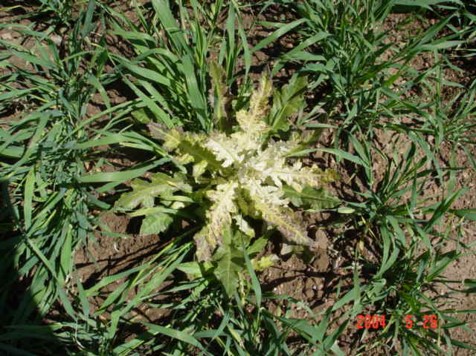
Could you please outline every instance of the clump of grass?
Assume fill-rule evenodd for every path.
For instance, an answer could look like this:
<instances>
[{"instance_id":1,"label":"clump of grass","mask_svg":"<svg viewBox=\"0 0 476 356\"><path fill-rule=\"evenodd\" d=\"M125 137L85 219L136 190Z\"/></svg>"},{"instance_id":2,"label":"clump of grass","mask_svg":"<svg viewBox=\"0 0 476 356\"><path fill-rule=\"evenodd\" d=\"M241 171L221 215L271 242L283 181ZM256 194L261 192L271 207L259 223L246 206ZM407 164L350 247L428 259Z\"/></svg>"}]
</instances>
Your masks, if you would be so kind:
<instances>
[{"instance_id":1,"label":"clump of grass","mask_svg":"<svg viewBox=\"0 0 476 356\"><path fill-rule=\"evenodd\" d=\"M119 71L130 74L123 77L124 82L131 88L138 97L138 101L133 104L135 109L134 116L137 120L144 122L155 121L170 127L184 124L188 129L210 131L213 127L230 128L227 115L235 95L238 99L236 105L243 105L242 93L233 93L231 89L236 86L237 74L239 70L239 61L243 61L245 73L241 87L245 90L249 89L248 73L251 65L251 56L239 14L239 8L235 2L217 2L213 4L201 4L197 1L192 1L188 7L177 1L170 5L165 1L152 1L152 11L136 5L136 13L139 19L139 24L134 24L126 16L110 11L114 19L114 34L131 44L137 56L133 59L117 55L113 58ZM178 17L174 18L171 5L178 11ZM225 21L219 20L225 13Z\"/></svg>"},{"instance_id":2,"label":"clump of grass","mask_svg":"<svg viewBox=\"0 0 476 356\"><path fill-rule=\"evenodd\" d=\"M6 352L17 352L21 349L41 350L53 340L54 327L45 327L38 324L54 307L73 315L72 305L68 295L68 282L74 267L74 252L78 245L84 244L94 228L90 211L92 207L106 207L97 198L91 187L80 183L80 177L86 173L85 162L91 154L86 149L82 149L77 145L89 143L89 133L85 124L87 106L95 92L105 92L101 82L106 59L101 48L87 49L86 42L93 29L92 18L94 3L90 7L80 15L69 36L62 45L65 54L50 37L52 27L40 33L33 30L33 25L7 25L26 39L28 46L3 40L2 61L3 75L0 105L3 114L11 112L12 118L0 131L1 140L0 149L2 176L2 199L7 209L2 227L6 237L1 251L8 257L2 262L1 269L3 285L1 290L2 326L2 342L0 348ZM16 294L16 288L23 288L18 281L28 282L20 295Z\"/></svg>"},{"instance_id":3,"label":"clump of grass","mask_svg":"<svg viewBox=\"0 0 476 356\"><path fill-rule=\"evenodd\" d=\"M420 308L430 310L443 318L450 318L425 295L425 289L432 287L433 275L439 265L438 274L458 255L454 252L443 254L434 248L436 238L441 236L435 228L444 217L451 214L450 205L465 191L454 191L455 184L449 167L443 167L439 158L441 142L458 140L456 145L468 152L474 148L462 132L473 128L473 96L471 88L464 89L453 100L465 97L465 103L449 110L440 93L443 86L457 84L445 81L441 73L447 62L445 50L462 46L467 29L455 29L445 36L440 35L464 9L455 1L445 9L451 12L398 48L390 42L382 24L398 2L365 1L359 2L304 1L299 3L282 1L283 7L294 11L297 20L284 24L275 24L280 28L273 33L276 38L289 31L296 31L301 37L301 43L280 57L274 69L278 71L289 62L302 65L299 71L310 79L310 91L315 90L321 111L316 110L303 125L315 125L315 119L337 127L334 138L335 148L321 150L335 155L357 183L352 186L357 201L347 201L354 218L346 227L358 231L359 239L356 244L355 259L363 263L362 272L355 263L351 268L358 275L364 272L372 277L369 284L356 286L342 298L348 302L353 301L352 311L348 314L354 317L367 308L379 305L381 313L392 315L392 327L387 340L379 339L379 345L387 345L391 351L400 341L406 351L418 352L430 346L434 334L428 333L401 332L397 316L406 312L421 313ZM377 147L374 140L378 137L377 129L403 134L406 141L411 142L410 149L389 156ZM435 175L439 184L448 184L448 195L435 197L441 202L435 205L420 195L428 183L433 181ZM436 62L426 70L419 72L412 68L412 61L421 54L432 51ZM431 92L427 100L401 94L416 87ZM382 157L387 166L382 179L375 176L375 167ZM376 248L377 263L362 257L362 251ZM445 346L451 351L452 345L471 347L445 336ZM403 117L413 117L418 126L403 121ZM428 4L419 4L427 10L438 10ZM404 79L403 88L395 86L396 82ZM399 306L386 309L392 300ZM429 219L421 218L422 214L431 215ZM368 349L370 345L362 345L362 350ZM459 324L449 323L448 329ZM408 288L408 295L400 289ZM391 56L382 61L382 55Z\"/></svg>"}]
</instances>

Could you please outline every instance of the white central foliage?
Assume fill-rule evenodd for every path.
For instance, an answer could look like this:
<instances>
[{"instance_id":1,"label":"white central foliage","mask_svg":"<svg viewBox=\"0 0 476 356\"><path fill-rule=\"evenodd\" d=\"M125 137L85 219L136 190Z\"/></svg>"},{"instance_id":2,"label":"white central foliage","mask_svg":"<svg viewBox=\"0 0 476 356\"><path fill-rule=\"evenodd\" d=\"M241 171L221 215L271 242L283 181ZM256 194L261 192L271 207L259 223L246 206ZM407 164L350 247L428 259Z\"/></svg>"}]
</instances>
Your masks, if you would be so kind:
<instances>
[{"instance_id":1,"label":"white central foliage","mask_svg":"<svg viewBox=\"0 0 476 356\"><path fill-rule=\"evenodd\" d=\"M299 160L291 161L288 156L299 147L300 143L298 136L287 141L271 140L270 128L265 121L269 108L268 100L272 92L271 82L264 76L260 87L251 97L249 109L236 112L237 126L235 132L228 135L224 132L214 131L208 135L185 132L175 129L165 131L156 125L149 125L153 136L162 139L165 147L177 163L184 165L192 164L192 185L199 186L200 196L207 200L206 204L210 204L205 213L206 224L194 237L197 248L197 256L200 261L211 260L217 248L224 245L224 233L235 227L250 238L254 236L254 231L246 220L246 216L264 220L276 228L291 242L307 245L313 244L298 216L289 206L290 201L285 195L285 187L289 187L298 193L306 189L319 187L325 176L323 172L315 166L305 168Z\"/></svg>"}]
</instances>

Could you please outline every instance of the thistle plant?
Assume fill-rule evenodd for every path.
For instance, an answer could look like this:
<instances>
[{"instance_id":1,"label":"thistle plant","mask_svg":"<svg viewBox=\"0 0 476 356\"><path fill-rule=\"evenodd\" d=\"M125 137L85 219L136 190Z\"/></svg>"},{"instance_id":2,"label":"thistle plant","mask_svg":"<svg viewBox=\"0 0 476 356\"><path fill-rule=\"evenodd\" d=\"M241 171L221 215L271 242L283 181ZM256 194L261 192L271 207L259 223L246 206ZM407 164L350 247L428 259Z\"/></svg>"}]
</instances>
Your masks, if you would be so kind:
<instances>
[{"instance_id":1,"label":"thistle plant","mask_svg":"<svg viewBox=\"0 0 476 356\"><path fill-rule=\"evenodd\" d=\"M265 76L258 89L252 94L249 109L236 112L237 127L230 135L220 131L213 131L209 134L184 132L176 128L168 130L157 124L152 123L148 126L152 136L162 141L163 146L177 166L185 168L173 176L162 173L154 173L148 182L140 178L132 182L132 191L123 195L115 206L121 209L133 209L142 206L134 215L145 215L141 229L143 233L157 233L167 229L181 209L195 204L204 209L203 226L194 236L197 259L201 262L216 260L228 239L230 230L242 237L246 246L256 236L252 221L265 221L268 227L277 229L289 243L306 246L312 249L314 242L308 235L299 214L292 209L291 204L299 206L304 202L298 195L305 191L320 201L321 205L328 207L337 201L322 190L322 186L334 178L334 172L320 170L316 165L304 166L302 161L288 157L301 148L303 141L301 135L293 135L286 141L273 138L270 126L266 124L266 118L270 110L269 100L272 92L272 82ZM160 203L155 204L156 197Z\"/></svg>"}]
</instances>

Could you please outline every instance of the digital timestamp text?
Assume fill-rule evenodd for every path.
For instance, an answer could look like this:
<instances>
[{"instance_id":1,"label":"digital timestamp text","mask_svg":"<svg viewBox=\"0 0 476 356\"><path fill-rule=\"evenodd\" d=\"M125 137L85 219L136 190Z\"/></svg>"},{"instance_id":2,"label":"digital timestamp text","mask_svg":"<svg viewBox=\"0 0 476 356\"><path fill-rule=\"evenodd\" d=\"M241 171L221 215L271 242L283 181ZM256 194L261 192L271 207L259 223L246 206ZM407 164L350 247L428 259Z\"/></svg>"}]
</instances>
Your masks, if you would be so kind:
<instances>
[{"instance_id":1,"label":"digital timestamp text","mask_svg":"<svg viewBox=\"0 0 476 356\"><path fill-rule=\"evenodd\" d=\"M423 315L421 320L417 320L417 318L413 315L405 315L402 320L404 327L408 329L412 329L415 327L421 327L425 329L438 329L438 320L437 315L431 314L427 315ZM382 329L386 327L386 315L370 315L372 314L363 315L361 314L356 317L356 322L355 327L358 329L367 329L365 330L374 329L372 330Z\"/></svg>"}]
</instances>

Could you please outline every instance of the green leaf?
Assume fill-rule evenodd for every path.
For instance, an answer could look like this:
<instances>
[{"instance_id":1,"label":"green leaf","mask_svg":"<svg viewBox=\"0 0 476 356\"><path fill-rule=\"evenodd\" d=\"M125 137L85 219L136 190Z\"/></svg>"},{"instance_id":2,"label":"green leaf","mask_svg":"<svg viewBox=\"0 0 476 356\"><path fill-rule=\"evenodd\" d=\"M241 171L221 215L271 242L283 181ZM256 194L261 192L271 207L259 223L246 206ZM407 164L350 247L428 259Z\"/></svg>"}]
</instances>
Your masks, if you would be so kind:
<instances>
[{"instance_id":1,"label":"green leaf","mask_svg":"<svg viewBox=\"0 0 476 356\"><path fill-rule=\"evenodd\" d=\"M254 52L258 51L265 47L269 44L276 41L282 36L296 27L300 25L305 22L306 22L306 19L301 18L301 19L293 21L293 22L281 25L276 31L269 35L258 43L252 50Z\"/></svg>"},{"instance_id":2,"label":"green leaf","mask_svg":"<svg viewBox=\"0 0 476 356\"><path fill-rule=\"evenodd\" d=\"M140 179L137 179L131 182L132 191L124 194L121 197L116 203L115 205L117 208L121 208L129 210L136 208L140 205L144 207L153 207L155 198L162 193L173 192L173 190L170 186L163 184L157 184Z\"/></svg>"},{"instance_id":3,"label":"green leaf","mask_svg":"<svg viewBox=\"0 0 476 356\"><path fill-rule=\"evenodd\" d=\"M258 258L253 259L252 262L253 269L256 271L263 271L271 267L276 264L277 261L279 261L279 257L277 255L273 254L274 255L270 255L264 256L258 259Z\"/></svg>"},{"instance_id":4,"label":"green leaf","mask_svg":"<svg viewBox=\"0 0 476 356\"><path fill-rule=\"evenodd\" d=\"M167 160L160 160L144 167L135 169L116 172L103 172L94 174L86 175L77 178L80 183L88 183L111 182L123 182L137 177L152 169L166 161Z\"/></svg>"},{"instance_id":5,"label":"green leaf","mask_svg":"<svg viewBox=\"0 0 476 356\"><path fill-rule=\"evenodd\" d=\"M474 279L465 279L464 282L465 287L467 287L468 288L463 291L465 293L476 293L476 280Z\"/></svg>"},{"instance_id":6,"label":"green leaf","mask_svg":"<svg viewBox=\"0 0 476 356\"><path fill-rule=\"evenodd\" d=\"M197 348L200 350L205 351L203 347L197 339L188 333L183 331L178 330L149 323L144 322L143 325L147 327L151 332L157 332L166 336L179 340Z\"/></svg>"},{"instance_id":7,"label":"green leaf","mask_svg":"<svg viewBox=\"0 0 476 356\"><path fill-rule=\"evenodd\" d=\"M439 257L439 259L436 263L428 273L427 277L426 275L426 280L430 282L435 278L441 275L448 266L451 263L460 257L461 253L459 253L455 251L451 251L447 253L446 253Z\"/></svg>"},{"instance_id":8,"label":"green leaf","mask_svg":"<svg viewBox=\"0 0 476 356\"><path fill-rule=\"evenodd\" d=\"M252 245L248 247L246 252L247 252L248 255L252 256L259 253L263 251L266 246L268 239L266 236L264 236L255 240Z\"/></svg>"},{"instance_id":9,"label":"green leaf","mask_svg":"<svg viewBox=\"0 0 476 356\"><path fill-rule=\"evenodd\" d=\"M476 209L472 208L474 209L464 209L452 210L452 214L453 213L458 216L469 220L476 221Z\"/></svg>"},{"instance_id":10,"label":"green leaf","mask_svg":"<svg viewBox=\"0 0 476 356\"><path fill-rule=\"evenodd\" d=\"M185 262L180 265L176 268L186 274L191 279L202 277L209 271L213 268L212 262L198 263L200 262L193 261L191 262Z\"/></svg>"},{"instance_id":11,"label":"green leaf","mask_svg":"<svg viewBox=\"0 0 476 356\"><path fill-rule=\"evenodd\" d=\"M143 221L141 226L140 233L142 235L157 234L167 230L170 225L173 221L173 219L169 214L160 214L147 215Z\"/></svg>"},{"instance_id":12,"label":"green leaf","mask_svg":"<svg viewBox=\"0 0 476 356\"><path fill-rule=\"evenodd\" d=\"M275 132L279 130L287 131L289 129L290 121L289 120L290 116L296 113L304 107L305 103L303 94L307 88L307 77L301 77L293 76L290 81L290 83L286 85L280 90L276 91L273 97L273 105L270 114L268 123Z\"/></svg>"},{"instance_id":13,"label":"green leaf","mask_svg":"<svg viewBox=\"0 0 476 356\"><path fill-rule=\"evenodd\" d=\"M136 179L131 182L132 192L124 193L121 197L115 204L116 208L131 210L136 208L140 205L145 208L153 208L155 198L162 196L167 200L171 200L173 193L179 190L187 192L191 192L191 187L183 181L185 178L178 174L172 177L162 173L156 173L151 176L151 183L142 179Z\"/></svg>"},{"instance_id":14,"label":"green leaf","mask_svg":"<svg viewBox=\"0 0 476 356\"><path fill-rule=\"evenodd\" d=\"M227 108L227 93L228 89L226 85L225 80L226 73L222 66L218 65L216 62L212 61L210 64L210 71L212 82L212 86L214 97L214 123L220 131L225 131L229 129L228 115Z\"/></svg>"},{"instance_id":15,"label":"green leaf","mask_svg":"<svg viewBox=\"0 0 476 356\"><path fill-rule=\"evenodd\" d=\"M368 169L368 165L361 159L357 156L353 155L349 153L339 149L325 148L319 148L318 150L332 154L333 154L339 159L344 159L352 162L362 166Z\"/></svg>"},{"instance_id":16,"label":"green leaf","mask_svg":"<svg viewBox=\"0 0 476 356\"><path fill-rule=\"evenodd\" d=\"M219 249L214 257L217 261L216 267L214 271L214 275L222 284L226 293L230 298L236 291L238 286L239 274L246 266L242 251L234 246L232 239L237 239L239 232L236 233L235 236L232 235L231 228L228 228L223 231L223 244Z\"/></svg>"},{"instance_id":17,"label":"green leaf","mask_svg":"<svg viewBox=\"0 0 476 356\"><path fill-rule=\"evenodd\" d=\"M141 108L131 113L132 117L140 123L145 124L151 123L150 122L150 116L145 108Z\"/></svg>"},{"instance_id":18,"label":"green leaf","mask_svg":"<svg viewBox=\"0 0 476 356\"><path fill-rule=\"evenodd\" d=\"M340 204L340 200L337 198L331 195L325 190L323 188L315 189L310 187L306 187L300 192L297 191L290 187L282 187L285 194L285 197L289 198L291 203L297 207L302 207L306 209L310 209L319 211L325 209L330 209L334 208Z\"/></svg>"}]
</instances>

